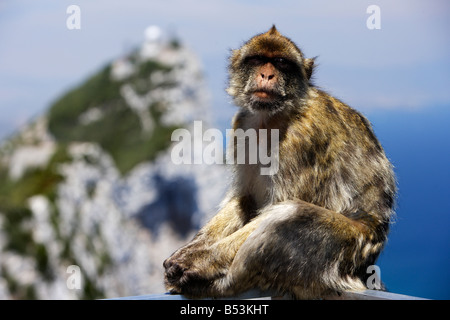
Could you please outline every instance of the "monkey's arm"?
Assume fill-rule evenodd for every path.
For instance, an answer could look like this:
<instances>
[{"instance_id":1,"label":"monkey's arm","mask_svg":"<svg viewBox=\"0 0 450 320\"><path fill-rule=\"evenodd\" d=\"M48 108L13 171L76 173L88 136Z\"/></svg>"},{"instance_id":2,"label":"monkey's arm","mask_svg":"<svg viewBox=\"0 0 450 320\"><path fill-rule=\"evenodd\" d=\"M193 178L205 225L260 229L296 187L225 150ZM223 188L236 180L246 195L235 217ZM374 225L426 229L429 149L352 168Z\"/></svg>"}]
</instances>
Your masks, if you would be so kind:
<instances>
[{"instance_id":1,"label":"monkey's arm","mask_svg":"<svg viewBox=\"0 0 450 320\"><path fill-rule=\"evenodd\" d=\"M238 197L230 197L218 212L197 234L191 242L177 250L172 256L165 260L163 264L165 271L165 280L166 288L171 291L179 292L175 284L180 282L183 278L184 271L193 268L194 264L201 260L209 261L208 256L211 246L233 233L244 225L243 217L246 216L242 210L241 201Z\"/></svg>"},{"instance_id":2,"label":"monkey's arm","mask_svg":"<svg viewBox=\"0 0 450 320\"><path fill-rule=\"evenodd\" d=\"M243 226L244 222L243 217L247 214L242 210L241 199L238 197L230 197L230 199L225 201L218 213L202 228L194 239L194 240L198 238L202 242L206 244L211 244L231 234Z\"/></svg>"},{"instance_id":3,"label":"monkey's arm","mask_svg":"<svg viewBox=\"0 0 450 320\"><path fill-rule=\"evenodd\" d=\"M169 267L166 271L166 287L173 293L181 293L189 296L198 297L219 296L224 295L211 285L216 281L226 276L237 252L249 236L259 225L261 219L254 219L233 233L208 246L196 247L190 247L190 249L185 251L183 255L174 260L170 260L167 265Z\"/></svg>"}]
</instances>

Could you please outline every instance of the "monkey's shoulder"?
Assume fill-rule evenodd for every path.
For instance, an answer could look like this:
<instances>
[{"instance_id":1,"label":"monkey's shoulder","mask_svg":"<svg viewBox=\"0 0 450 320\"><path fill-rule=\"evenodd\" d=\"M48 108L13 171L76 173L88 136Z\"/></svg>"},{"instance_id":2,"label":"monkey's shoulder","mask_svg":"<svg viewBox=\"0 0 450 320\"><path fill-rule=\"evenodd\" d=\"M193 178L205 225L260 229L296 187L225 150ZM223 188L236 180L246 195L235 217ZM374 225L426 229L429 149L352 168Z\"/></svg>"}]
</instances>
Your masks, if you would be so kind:
<instances>
[{"instance_id":1,"label":"monkey's shoulder","mask_svg":"<svg viewBox=\"0 0 450 320\"><path fill-rule=\"evenodd\" d=\"M311 117L318 121L322 120L329 124L330 123L338 122L344 125L362 125L365 127L371 123L358 111L354 109L339 99L322 90L312 87L309 91L305 103L306 106L304 115Z\"/></svg>"},{"instance_id":2,"label":"monkey's shoulder","mask_svg":"<svg viewBox=\"0 0 450 320\"><path fill-rule=\"evenodd\" d=\"M357 142L369 146L369 145L381 150L381 145L376 137L370 122L365 116L345 103L322 90L312 87L305 102L305 106L298 116L299 121L296 122L300 131L308 131L307 134L314 135L313 134L331 137L335 140L344 139L340 141Z\"/></svg>"}]
</instances>

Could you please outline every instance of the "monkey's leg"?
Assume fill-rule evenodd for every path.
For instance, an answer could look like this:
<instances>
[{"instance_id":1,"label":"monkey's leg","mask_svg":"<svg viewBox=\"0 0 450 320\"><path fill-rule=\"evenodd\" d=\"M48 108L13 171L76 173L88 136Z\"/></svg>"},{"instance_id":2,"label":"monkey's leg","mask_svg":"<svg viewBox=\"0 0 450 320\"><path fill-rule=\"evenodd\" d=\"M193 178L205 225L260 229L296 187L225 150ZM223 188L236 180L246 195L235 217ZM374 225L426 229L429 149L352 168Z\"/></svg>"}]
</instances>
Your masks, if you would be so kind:
<instances>
[{"instance_id":1,"label":"monkey's leg","mask_svg":"<svg viewBox=\"0 0 450 320\"><path fill-rule=\"evenodd\" d=\"M240 247L228 271L224 277L216 279L210 286L212 295L235 295L253 288L259 288L263 290L273 290L283 294L291 294L298 298L314 298L350 289L362 289L366 288L357 275L365 271L368 265L372 264L381 249L382 244L373 237L375 231L364 224L350 219L338 213L298 200L293 200L271 206L264 210L258 218L259 222L255 229Z\"/></svg>"},{"instance_id":2,"label":"monkey's leg","mask_svg":"<svg viewBox=\"0 0 450 320\"><path fill-rule=\"evenodd\" d=\"M163 265L165 269L165 284L168 291L175 292L180 292L180 284L185 281L188 270L192 270L196 268L195 264L200 264L204 265L208 259L208 254L211 245L233 233L244 225L243 218L245 214L242 210L241 199L232 196L222 207L220 211L199 231L192 241L185 246L180 248L170 257L164 261Z\"/></svg>"},{"instance_id":3,"label":"monkey's leg","mask_svg":"<svg viewBox=\"0 0 450 320\"><path fill-rule=\"evenodd\" d=\"M235 256L241 246L252 232L254 232L262 219L256 218L239 229L230 235L216 242L209 246L205 246L191 251L184 256L185 260L177 262L177 264L181 270L175 279L167 277L171 291L176 292L195 297L222 296L223 294L214 287L211 286L215 280L221 279L226 275Z\"/></svg>"}]
</instances>

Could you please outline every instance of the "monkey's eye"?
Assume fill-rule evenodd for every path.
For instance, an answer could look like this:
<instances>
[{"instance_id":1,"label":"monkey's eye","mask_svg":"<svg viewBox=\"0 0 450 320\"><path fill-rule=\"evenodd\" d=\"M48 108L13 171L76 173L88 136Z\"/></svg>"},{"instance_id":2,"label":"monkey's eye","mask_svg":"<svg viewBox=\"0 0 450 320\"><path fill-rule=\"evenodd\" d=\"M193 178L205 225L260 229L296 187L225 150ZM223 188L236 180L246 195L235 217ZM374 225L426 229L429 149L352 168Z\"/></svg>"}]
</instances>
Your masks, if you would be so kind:
<instances>
[{"instance_id":1,"label":"monkey's eye","mask_svg":"<svg viewBox=\"0 0 450 320\"><path fill-rule=\"evenodd\" d=\"M256 56L250 56L246 58L245 57L244 63L248 65L255 66L263 64L266 62L266 58L264 56L258 55L254 55Z\"/></svg>"},{"instance_id":2,"label":"monkey's eye","mask_svg":"<svg viewBox=\"0 0 450 320\"><path fill-rule=\"evenodd\" d=\"M291 66L291 62L287 59L280 57L275 57L277 58L273 58L272 60L276 67L280 68L281 69L287 69Z\"/></svg>"}]
</instances>

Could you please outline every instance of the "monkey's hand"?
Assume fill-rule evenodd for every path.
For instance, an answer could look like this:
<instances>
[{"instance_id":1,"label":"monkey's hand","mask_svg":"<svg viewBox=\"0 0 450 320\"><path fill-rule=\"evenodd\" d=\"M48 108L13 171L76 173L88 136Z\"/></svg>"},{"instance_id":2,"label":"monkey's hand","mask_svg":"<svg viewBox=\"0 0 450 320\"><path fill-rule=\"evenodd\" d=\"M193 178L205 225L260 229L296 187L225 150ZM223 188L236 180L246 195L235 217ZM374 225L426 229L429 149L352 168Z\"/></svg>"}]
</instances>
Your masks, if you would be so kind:
<instances>
[{"instance_id":1,"label":"monkey's hand","mask_svg":"<svg viewBox=\"0 0 450 320\"><path fill-rule=\"evenodd\" d=\"M170 257L164 261L165 275L165 284L167 289L172 293L176 293L204 295L209 294L213 280L221 278L227 271L242 241L236 242L236 231L240 229L243 225L239 217L243 215L240 211L240 199L232 196L224 205L215 217L206 225L199 232L191 242L177 251Z\"/></svg>"},{"instance_id":2,"label":"monkey's hand","mask_svg":"<svg viewBox=\"0 0 450 320\"><path fill-rule=\"evenodd\" d=\"M228 236L214 243L206 244L206 239L199 238L184 247L180 249L164 262L165 272L165 280L166 288L172 293L181 293L190 296L200 297L213 296L221 296L225 293L223 288L219 289L216 285L221 283L221 278L225 277L228 272L236 254L244 242L259 224L260 219L255 219Z\"/></svg>"},{"instance_id":3,"label":"monkey's hand","mask_svg":"<svg viewBox=\"0 0 450 320\"><path fill-rule=\"evenodd\" d=\"M164 261L165 273L165 284L170 293L181 293L190 296L203 296L211 294L211 285L215 280L224 276L230 264L227 260L233 260L233 255L226 259L226 252L220 252L216 250L215 245L208 246L196 245L189 245L177 251L169 258Z\"/></svg>"}]
</instances>

